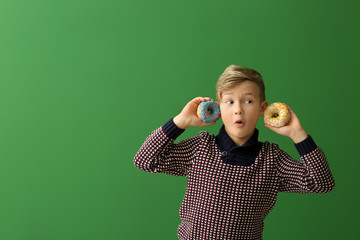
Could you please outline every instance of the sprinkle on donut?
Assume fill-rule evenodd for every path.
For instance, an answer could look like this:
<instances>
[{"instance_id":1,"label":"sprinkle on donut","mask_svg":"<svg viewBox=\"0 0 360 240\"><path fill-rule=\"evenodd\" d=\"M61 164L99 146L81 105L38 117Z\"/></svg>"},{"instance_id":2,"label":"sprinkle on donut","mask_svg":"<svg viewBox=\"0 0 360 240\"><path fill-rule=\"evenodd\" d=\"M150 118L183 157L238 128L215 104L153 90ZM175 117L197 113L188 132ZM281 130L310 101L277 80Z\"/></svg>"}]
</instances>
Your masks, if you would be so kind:
<instances>
[{"instance_id":1,"label":"sprinkle on donut","mask_svg":"<svg viewBox=\"0 0 360 240\"><path fill-rule=\"evenodd\" d=\"M284 126L289 123L290 118L290 114L288 108L285 103L276 102L274 103L273 103L267 107L264 113L264 122L272 126L276 127L280 127Z\"/></svg>"}]
</instances>

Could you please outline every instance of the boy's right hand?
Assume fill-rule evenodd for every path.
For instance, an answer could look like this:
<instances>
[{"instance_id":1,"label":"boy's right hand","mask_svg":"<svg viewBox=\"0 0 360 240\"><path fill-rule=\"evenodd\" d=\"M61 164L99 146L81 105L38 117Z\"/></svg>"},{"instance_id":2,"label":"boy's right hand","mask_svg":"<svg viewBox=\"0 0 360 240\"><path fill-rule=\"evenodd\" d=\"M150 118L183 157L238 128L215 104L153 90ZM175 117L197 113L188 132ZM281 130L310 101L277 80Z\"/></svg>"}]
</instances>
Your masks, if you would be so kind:
<instances>
[{"instance_id":1,"label":"boy's right hand","mask_svg":"<svg viewBox=\"0 0 360 240\"><path fill-rule=\"evenodd\" d=\"M183 109L180 114L176 116L173 120L177 127L182 128L180 129L185 129L190 126L200 127L209 126L215 123L216 122L211 122L207 123L203 122L197 115L197 109L199 104L204 101L208 101L212 100L213 101L211 98L207 97L198 97L196 98L195 98L189 102L187 104Z\"/></svg>"}]
</instances>

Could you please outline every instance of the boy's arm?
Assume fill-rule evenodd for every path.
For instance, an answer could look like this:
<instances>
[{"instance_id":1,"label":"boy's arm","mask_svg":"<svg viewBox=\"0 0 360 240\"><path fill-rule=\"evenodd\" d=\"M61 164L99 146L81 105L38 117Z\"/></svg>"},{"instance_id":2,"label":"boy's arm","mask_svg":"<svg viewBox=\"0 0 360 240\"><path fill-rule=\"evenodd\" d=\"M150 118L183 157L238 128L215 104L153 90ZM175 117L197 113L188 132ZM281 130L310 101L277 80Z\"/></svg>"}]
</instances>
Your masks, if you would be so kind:
<instances>
[{"instance_id":1,"label":"boy's arm","mask_svg":"<svg viewBox=\"0 0 360 240\"><path fill-rule=\"evenodd\" d=\"M285 152L278 148L277 149L278 160L277 163L278 174L280 185L279 191L286 192L316 193L326 193L331 191L334 187L334 180L328 165L325 155L322 150L318 147L309 135L306 139L296 144L295 145L300 154L301 162L298 162L292 158Z\"/></svg>"},{"instance_id":2,"label":"boy's arm","mask_svg":"<svg viewBox=\"0 0 360 240\"><path fill-rule=\"evenodd\" d=\"M277 155L277 165L280 184L280 191L291 192L316 193L325 193L331 191L334 187L334 180L329 168L327 160L323 152L315 143L302 127L299 120L296 115L288 105L290 113L290 122L285 127L276 128L266 124L265 126L277 133L281 135L289 137L293 140L301 158L301 163L293 159L285 152L278 148L276 149Z\"/></svg>"},{"instance_id":3,"label":"boy's arm","mask_svg":"<svg viewBox=\"0 0 360 240\"><path fill-rule=\"evenodd\" d=\"M190 101L183 109L180 114L173 119L169 120L167 123L150 134L135 156L134 160L135 166L142 170L149 172L160 172L173 175L182 176L186 176L195 158L197 150L201 144L202 140L205 136L203 132L196 136L186 139L174 144L175 139L189 126L197 126L195 127L208 126L215 123L205 123L198 118L196 112L198 106L202 101L213 100L209 98L205 97L197 97Z\"/></svg>"},{"instance_id":4,"label":"boy's arm","mask_svg":"<svg viewBox=\"0 0 360 240\"><path fill-rule=\"evenodd\" d=\"M141 170L148 172L155 173L159 172L172 175L181 176L185 176L190 168L192 164L196 151L200 144L202 138L200 134L191 138L179 142L175 144L174 140L185 130L178 128L174 123L172 118L166 124L152 132L147 138L135 156L134 161L135 166Z\"/></svg>"}]
</instances>

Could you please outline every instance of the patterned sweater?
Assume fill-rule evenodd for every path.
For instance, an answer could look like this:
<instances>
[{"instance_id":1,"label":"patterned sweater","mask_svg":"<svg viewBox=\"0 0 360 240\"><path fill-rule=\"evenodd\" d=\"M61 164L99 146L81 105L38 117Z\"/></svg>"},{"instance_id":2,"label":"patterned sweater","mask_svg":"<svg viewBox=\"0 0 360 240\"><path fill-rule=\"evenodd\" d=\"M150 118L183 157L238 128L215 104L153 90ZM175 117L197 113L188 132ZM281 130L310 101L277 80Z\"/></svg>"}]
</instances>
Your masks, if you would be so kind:
<instances>
[{"instance_id":1,"label":"patterned sweater","mask_svg":"<svg viewBox=\"0 0 360 240\"><path fill-rule=\"evenodd\" d=\"M134 161L136 167L144 171L154 173L161 173L187 177L188 181L185 195L179 213L182 221L178 228L178 239L217 239L262 239L262 235L265 218L275 204L278 192L326 193L334 189L334 180L323 152L314 142L310 136L302 142L296 145L301 157L301 162L296 161L278 147L278 145L267 142L261 143L257 142L257 132L244 147L236 147L222 127L218 137L203 131L196 136L174 143L175 139L184 131L176 127L171 118L165 125L152 132L147 138L135 156Z\"/></svg>"}]
</instances>

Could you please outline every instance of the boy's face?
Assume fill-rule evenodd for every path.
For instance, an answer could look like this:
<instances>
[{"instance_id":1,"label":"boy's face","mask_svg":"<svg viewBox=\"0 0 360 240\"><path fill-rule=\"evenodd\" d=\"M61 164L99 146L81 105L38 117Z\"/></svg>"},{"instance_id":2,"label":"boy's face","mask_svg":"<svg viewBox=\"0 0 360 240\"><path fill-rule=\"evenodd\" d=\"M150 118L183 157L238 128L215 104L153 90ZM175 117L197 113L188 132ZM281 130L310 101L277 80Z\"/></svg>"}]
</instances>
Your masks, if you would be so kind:
<instances>
[{"instance_id":1,"label":"boy's face","mask_svg":"<svg viewBox=\"0 0 360 240\"><path fill-rule=\"evenodd\" d=\"M267 101L261 101L260 96L260 90L258 86L254 83L250 81L245 81L238 84L230 90L223 92L219 104L223 123L224 123L226 132L235 143L240 146L246 143L250 138L253 135L259 116L263 116L264 111L268 105Z\"/></svg>"}]
</instances>

